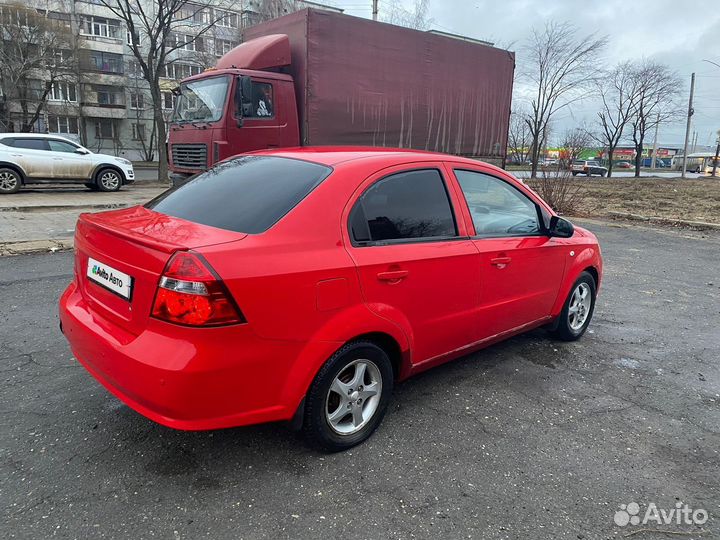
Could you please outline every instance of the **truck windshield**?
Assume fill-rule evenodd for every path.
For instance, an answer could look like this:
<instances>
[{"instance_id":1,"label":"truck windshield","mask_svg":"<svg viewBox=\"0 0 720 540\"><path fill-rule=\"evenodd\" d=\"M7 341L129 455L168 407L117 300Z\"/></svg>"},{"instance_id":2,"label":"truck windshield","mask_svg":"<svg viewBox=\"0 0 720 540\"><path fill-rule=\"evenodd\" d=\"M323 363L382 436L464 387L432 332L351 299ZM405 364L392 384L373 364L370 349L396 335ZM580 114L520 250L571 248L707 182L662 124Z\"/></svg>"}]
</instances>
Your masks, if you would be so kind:
<instances>
[{"instance_id":1,"label":"truck windshield","mask_svg":"<svg viewBox=\"0 0 720 540\"><path fill-rule=\"evenodd\" d=\"M222 118L230 80L228 76L219 76L181 84L181 91L173 117L173 122L216 121Z\"/></svg>"}]
</instances>

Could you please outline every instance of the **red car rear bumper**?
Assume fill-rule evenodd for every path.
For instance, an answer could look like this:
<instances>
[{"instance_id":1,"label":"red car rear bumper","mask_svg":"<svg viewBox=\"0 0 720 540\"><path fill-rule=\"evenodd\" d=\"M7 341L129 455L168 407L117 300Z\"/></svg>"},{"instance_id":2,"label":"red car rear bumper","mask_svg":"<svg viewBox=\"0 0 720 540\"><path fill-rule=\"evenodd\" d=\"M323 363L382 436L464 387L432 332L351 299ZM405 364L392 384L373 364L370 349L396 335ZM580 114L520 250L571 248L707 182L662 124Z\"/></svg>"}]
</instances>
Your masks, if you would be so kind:
<instances>
[{"instance_id":1,"label":"red car rear bumper","mask_svg":"<svg viewBox=\"0 0 720 540\"><path fill-rule=\"evenodd\" d=\"M151 319L146 330L136 336L125 332L91 310L73 282L60 298L60 318L63 331L70 343L73 354L88 371L113 394L139 413L156 422L172 428L187 430L206 430L290 419L304 394L296 392L289 396L286 383L296 358L303 348L303 343L261 339L255 336L245 324L213 329L184 328ZM183 332L194 340L178 338Z\"/></svg>"}]
</instances>

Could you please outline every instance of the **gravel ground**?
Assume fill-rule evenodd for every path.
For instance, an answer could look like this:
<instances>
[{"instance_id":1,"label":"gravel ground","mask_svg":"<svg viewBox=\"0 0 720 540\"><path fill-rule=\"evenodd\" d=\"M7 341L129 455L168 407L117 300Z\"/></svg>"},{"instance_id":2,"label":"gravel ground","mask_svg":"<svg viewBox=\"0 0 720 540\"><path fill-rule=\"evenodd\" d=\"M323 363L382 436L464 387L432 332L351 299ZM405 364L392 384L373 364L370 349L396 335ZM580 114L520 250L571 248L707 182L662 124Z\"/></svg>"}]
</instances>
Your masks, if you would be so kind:
<instances>
[{"instance_id":1,"label":"gravel ground","mask_svg":"<svg viewBox=\"0 0 720 540\"><path fill-rule=\"evenodd\" d=\"M115 400L74 361L59 330L55 303L71 276L71 253L0 257L0 411L0 516L4 538L149 538L186 539L383 538L586 539L623 537L643 526L617 526L612 519L624 504L639 503L642 515L650 502L669 511L678 501L710 513L705 525L647 525L659 530L689 533L685 538L717 538L720 527L720 366L719 235L589 223L602 242L607 272L590 332L578 343L558 343L537 330L428 372L399 385L386 420L369 442L346 453L327 455L310 450L285 425L268 425L199 433L176 432L151 423ZM643 532L633 538L662 538L663 534Z\"/></svg>"}]
</instances>

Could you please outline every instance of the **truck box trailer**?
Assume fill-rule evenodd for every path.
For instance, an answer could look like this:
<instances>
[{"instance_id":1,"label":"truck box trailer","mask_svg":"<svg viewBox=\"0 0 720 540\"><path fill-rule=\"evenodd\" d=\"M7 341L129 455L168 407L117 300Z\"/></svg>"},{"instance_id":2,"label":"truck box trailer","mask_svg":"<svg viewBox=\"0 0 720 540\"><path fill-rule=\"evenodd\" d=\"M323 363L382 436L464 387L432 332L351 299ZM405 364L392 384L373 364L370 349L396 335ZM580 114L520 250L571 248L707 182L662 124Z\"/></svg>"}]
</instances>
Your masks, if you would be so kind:
<instances>
[{"instance_id":1,"label":"truck box trailer","mask_svg":"<svg viewBox=\"0 0 720 540\"><path fill-rule=\"evenodd\" d=\"M305 9L247 29L243 36L243 43L219 59L216 68L181 81L179 97L169 131L169 150L171 171L186 175L196 173L229 156L258 149L289 146L348 145L412 148L472 156L495 162L505 162L514 68L514 54L481 41L404 28L328 11Z\"/></svg>"}]
</instances>

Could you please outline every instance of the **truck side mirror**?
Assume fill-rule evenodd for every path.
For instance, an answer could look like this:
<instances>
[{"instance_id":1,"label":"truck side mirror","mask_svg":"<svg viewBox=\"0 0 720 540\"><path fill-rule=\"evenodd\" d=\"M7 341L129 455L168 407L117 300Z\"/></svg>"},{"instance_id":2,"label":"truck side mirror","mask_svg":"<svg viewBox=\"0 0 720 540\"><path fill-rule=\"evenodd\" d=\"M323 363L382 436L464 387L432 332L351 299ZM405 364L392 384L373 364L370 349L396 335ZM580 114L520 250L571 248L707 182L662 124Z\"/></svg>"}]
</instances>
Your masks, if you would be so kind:
<instances>
[{"instance_id":1,"label":"truck side mirror","mask_svg":"<svg viewBox=\"0 0 720 540\"><path fill-rule=\"evenodd\" d=\"M240 76L240 85L243 101L247 102L251 101L252 97L252 82L251 77L247 76Z\"/></svg>"}]
</instances>

